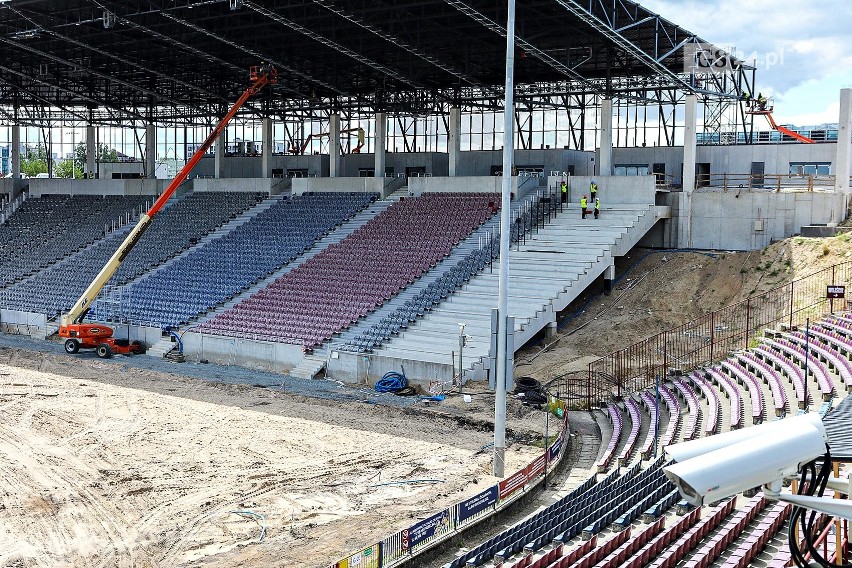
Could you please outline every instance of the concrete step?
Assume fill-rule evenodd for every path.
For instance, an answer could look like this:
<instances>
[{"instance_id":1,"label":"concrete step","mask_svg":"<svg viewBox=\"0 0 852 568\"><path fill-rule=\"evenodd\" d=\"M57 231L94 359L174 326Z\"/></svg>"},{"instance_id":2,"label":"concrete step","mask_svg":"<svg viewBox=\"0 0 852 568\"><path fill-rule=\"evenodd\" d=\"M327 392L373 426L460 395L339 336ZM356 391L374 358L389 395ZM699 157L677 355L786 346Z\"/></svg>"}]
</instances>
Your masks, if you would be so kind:
<instances>
[{"instance_id":1,"label":"concrete step","mask_svg":"<svg viewBox=\"0 0 852 568\"><path fill-rule=\"evenodd\" d=\"M289 372L289 375L296 378L309 379L313 379L326 365L326 359L324 355L316 354L307 354L299 364Z\"/></svg>"},{"instance_id":2,"label":"concrete step","mask_svg":"<svg viewBox=\"0 0 852 568\"><path fill-rule=\"evenodd\" d=\"M166 337L163 337L155 344L148 348L145 354L149 356L160 358L164 357L166 353L172 350L177 344L173 341L171 335Z\"/></svg>"}]
</instances>

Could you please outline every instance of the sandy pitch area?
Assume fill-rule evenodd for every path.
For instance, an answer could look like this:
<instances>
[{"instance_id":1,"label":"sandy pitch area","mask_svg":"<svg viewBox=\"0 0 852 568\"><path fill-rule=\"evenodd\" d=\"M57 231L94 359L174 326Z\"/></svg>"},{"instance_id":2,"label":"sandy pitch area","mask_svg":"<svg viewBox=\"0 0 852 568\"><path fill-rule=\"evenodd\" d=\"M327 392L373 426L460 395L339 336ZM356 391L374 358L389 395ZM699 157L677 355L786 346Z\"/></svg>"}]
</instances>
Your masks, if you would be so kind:
<instances>
[{"instance_id":1,"label":"sandy pitch area","mask_svg":"<svg viewBox=\"0 0 852 568\"><path fill-rule=\"evenodd\" d=\"M0 366L0 566L91 567L258 566L321 567L493 483L489 453L477 450L490 440L490 432L473 429L448 432L446 424L420 416L391 417L383 427L383 410L366 405L352 405L351 413L377 412L372 432L362 419L354 428L346 423L347 410L339 413L342 424L331 424L326 414L336 414L326 406L316 405L315 412L324 414L322 421L179 397L7 365ZM518 446L507 454L507 471L514 471L532 459L536 449ZM386 481L439 478L443 483L377 485ZM417 436L399 432L401 422L409 424ZM263 391L266 401L287 396ZM286 399L262 403L287 408ZM265 536L258 542L265 522Z\"/></svg>"}]
</instances>

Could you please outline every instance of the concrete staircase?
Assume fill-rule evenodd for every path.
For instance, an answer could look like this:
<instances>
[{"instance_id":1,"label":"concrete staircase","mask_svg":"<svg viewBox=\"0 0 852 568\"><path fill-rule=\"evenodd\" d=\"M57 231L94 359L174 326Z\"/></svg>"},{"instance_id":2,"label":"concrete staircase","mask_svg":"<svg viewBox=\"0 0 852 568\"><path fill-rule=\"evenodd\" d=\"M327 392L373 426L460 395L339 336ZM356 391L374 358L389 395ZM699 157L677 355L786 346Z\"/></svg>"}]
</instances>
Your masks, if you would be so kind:
<instances>
[{"instance_id":1,"label":"concrete staircase","mask_svg":"<svg viewBox=\"0 0 852 568\"><path fill-rule=\"evenodd\" d=\"M516 244L510 253L509 312L515 319L515 349L519 348L549 323L555 321L557 313L564 309L613 264L613 258L629 251L665 213L650 205L631 204L613 206L602 210L600 219L580 219L579 212L572 209L562 213L536 234L527 236L526 243ZM497 306L498 292L498 270L496 262L492 271L486 269L457 292L376 352L380 357L406 360L408 365L419 362L425 365L446 364L451 353L458 350L458 323L465 323L465 333L470 337L465 348L466 379L484 379L486 370L490 367L489 354L491 343L491 310Z\"/></svg>"},{"instance_id":2,"label":"concrete staircase","mask_svg":"<svg viewBox=\"0 0 852 568\"><path fill-rule=\"evenodd\" d=\"M313 379L326 365L326 357L324 353L322 354L307 354L299 364L288 373L291 377L306 379Z\"/></svg>"},{"instance_id":3,"label":"concrete staircase","mask_svg":"<svg viewBox=\"0 0 852 568\"><path fill-rule=\"evenodd\" d=\"M165 354L175 347L176 343L172 341L171 335L166 337L163 337L153 345L146 350L146 355L158 358L163 358Z\"/></svg>"}]
</instances>

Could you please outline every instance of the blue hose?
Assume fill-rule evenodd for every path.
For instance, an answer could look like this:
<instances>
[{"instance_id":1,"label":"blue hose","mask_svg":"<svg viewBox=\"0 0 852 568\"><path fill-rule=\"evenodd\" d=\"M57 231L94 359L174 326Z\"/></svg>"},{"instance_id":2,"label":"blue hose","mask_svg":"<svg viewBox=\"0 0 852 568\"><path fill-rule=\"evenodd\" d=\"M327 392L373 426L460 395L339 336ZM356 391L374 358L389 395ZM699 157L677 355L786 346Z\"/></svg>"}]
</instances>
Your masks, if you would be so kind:
<instances>
[{"instance_id":1,"label":"blue hose","mask_svg":"<svg viewBox=\"0 0 852 568\"><path fill-rule=\"evenodd\" d=\"M404 371L401 373L394 371L389 371L378 381L376 383L374 389L378 392L396 392L408 386L408 382L405 376Z\"/></svg>"}]
</instances>

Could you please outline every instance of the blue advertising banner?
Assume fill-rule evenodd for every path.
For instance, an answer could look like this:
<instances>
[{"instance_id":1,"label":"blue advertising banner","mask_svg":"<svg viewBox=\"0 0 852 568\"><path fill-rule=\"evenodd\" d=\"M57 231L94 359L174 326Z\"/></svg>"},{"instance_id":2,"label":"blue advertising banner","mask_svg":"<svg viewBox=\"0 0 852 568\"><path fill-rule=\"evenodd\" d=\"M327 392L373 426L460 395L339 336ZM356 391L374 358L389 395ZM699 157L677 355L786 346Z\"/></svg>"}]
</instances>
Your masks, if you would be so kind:
<instances>
[{"instance_id":1,"label":"blue advertising banner","mask_svg":"<svg viewBox=\"0 0 852 568\"><path fill-rule=\"evenodd\" d=\"M409 547L413 547L420 542L434 536L442 534L446 532L450 529L450 514L449 510L444 510L410 527L409 532Z\"/></svg>"},{"instance_id":2,"label":"blue advertising banner","mask_svg":"<svg viewBox=\"0 0 852 568\"><path fill-rule=\"evenodd\" d=\"M459 504L458 521L462 522L476 514L495 504L498 496L498 486L495 485L479 494L464 501Z\"/></svg>"}]
</instances>

